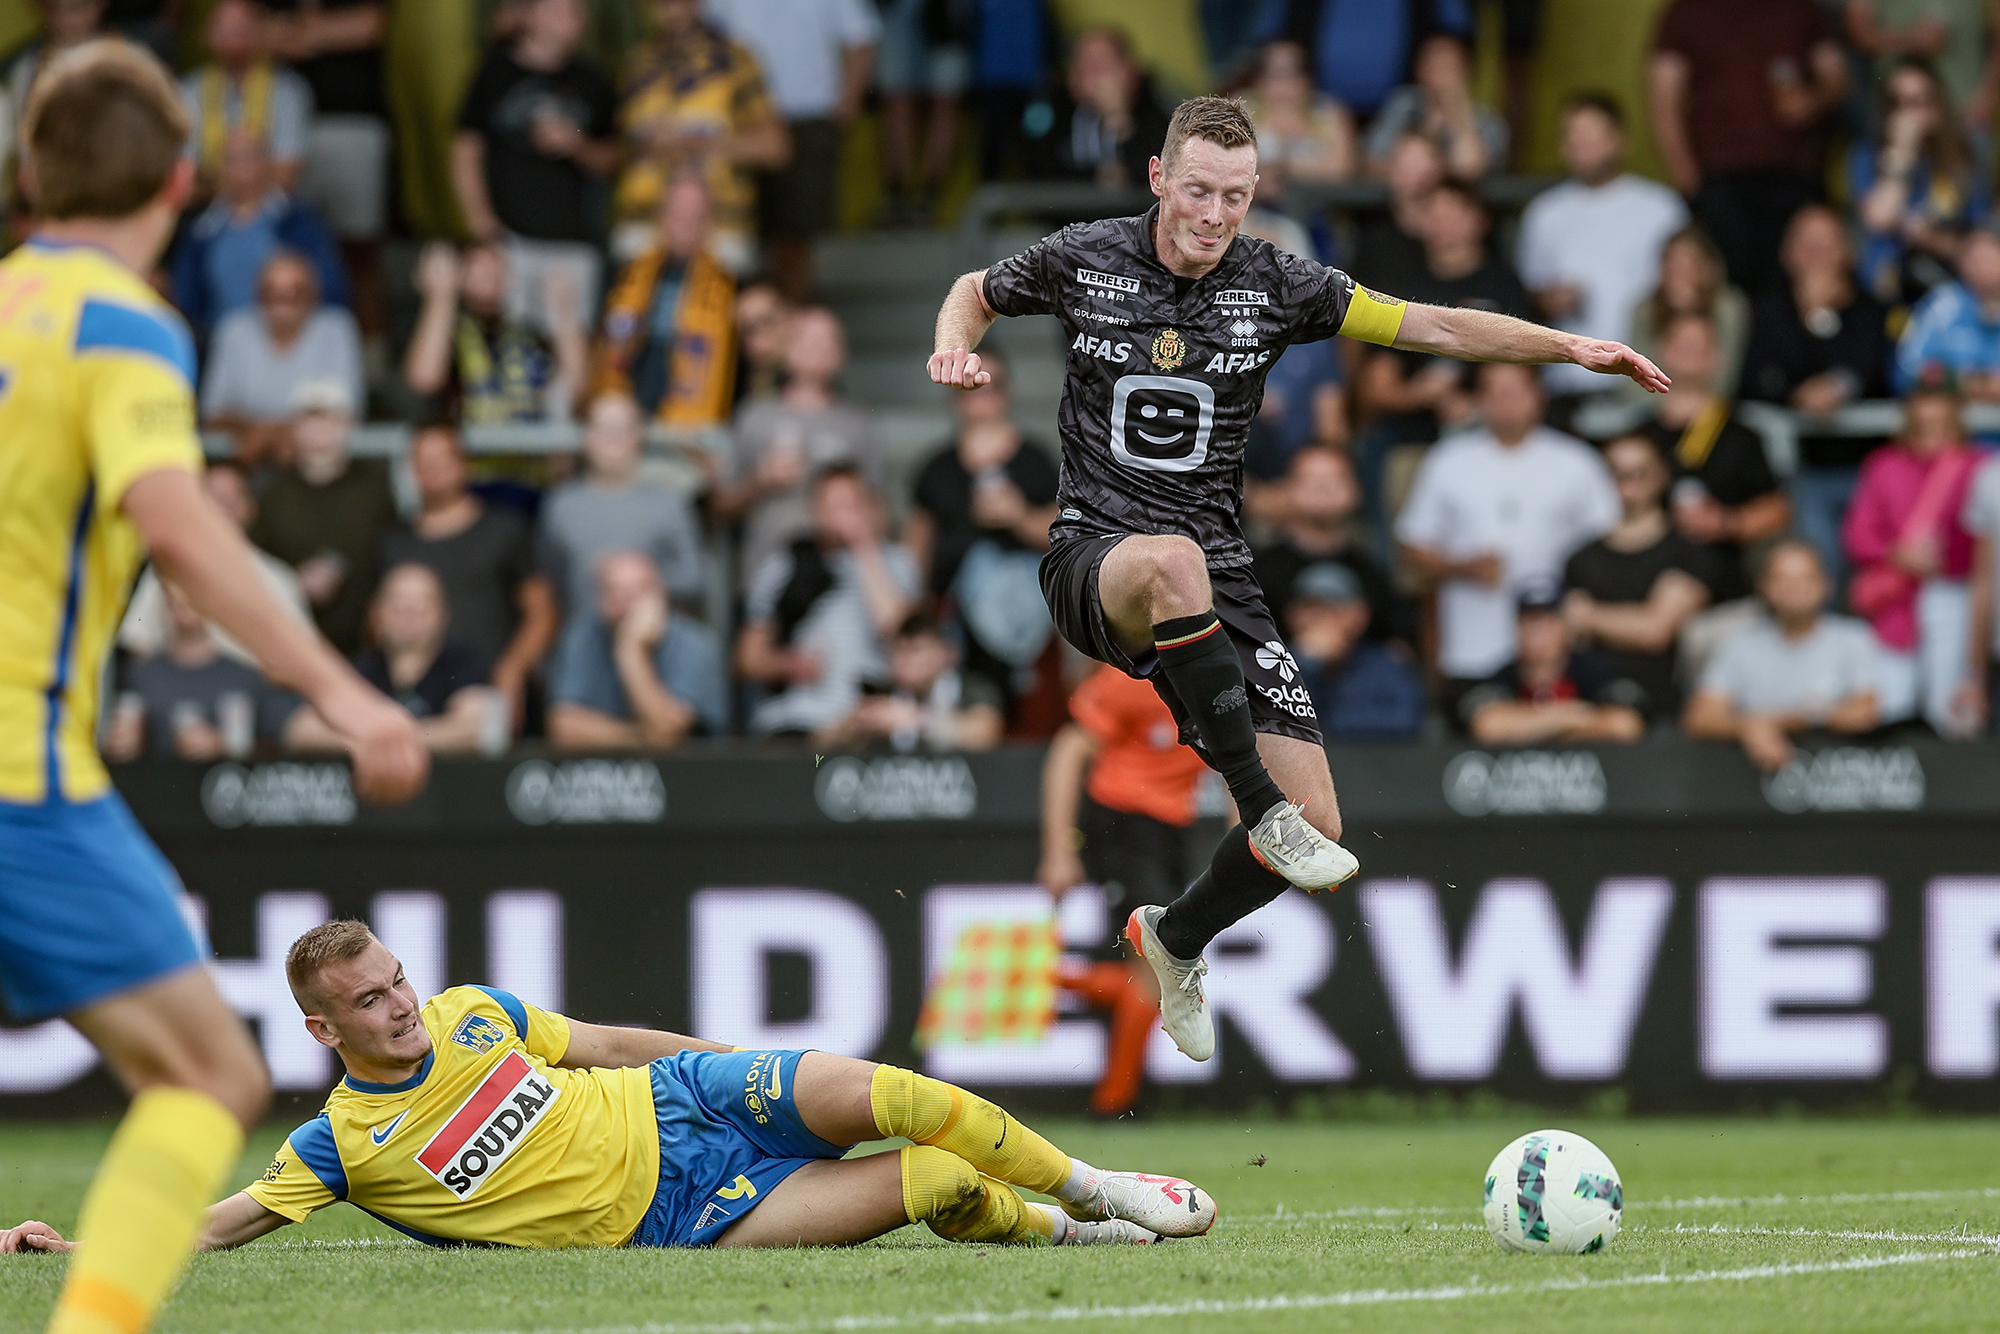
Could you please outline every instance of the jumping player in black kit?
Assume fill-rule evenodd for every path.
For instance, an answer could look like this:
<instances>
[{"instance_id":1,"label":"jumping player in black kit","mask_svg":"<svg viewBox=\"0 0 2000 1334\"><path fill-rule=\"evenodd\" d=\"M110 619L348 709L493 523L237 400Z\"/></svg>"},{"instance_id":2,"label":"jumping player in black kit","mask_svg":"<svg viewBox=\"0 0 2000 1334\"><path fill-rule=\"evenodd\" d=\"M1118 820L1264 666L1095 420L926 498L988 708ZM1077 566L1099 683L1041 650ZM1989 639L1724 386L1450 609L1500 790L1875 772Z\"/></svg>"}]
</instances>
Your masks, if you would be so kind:
<instances>
[{"instance_id":1,"label":"jumping player in black kit","mask_svg":"<svg viewBox=\"0 0 2000 1334\"><path fill-rule=\"evenodd\" d=\"M1145 216L1072 225L991 268L959 277L942 306L928 369L932 381L971 390L989 379L974 349L996 316L1056 314L1070 340L1059 420L1062 454L1059 509L1040 579L1056 627L1079 651L1153 683L1180 723L1182 735L1225 779L1245 821L1226 833L1209 866L1174 904L1135 909L1126 932L1160 978L1163 1025L1186 1055L1205 1061L1215 1048L1200 955L1213 936L1294 885L1313 893L1352 877L1359 864L1339 843L1340 814L1316 716L1250 571L1251 555L1240 529L1243 453L1270 363L1289 345L1341 334L1361 341L1470 360L1577 364L1664 392L1668 379L1634 350L1482 311L1411 305L1359 288L1348 275L1237 234L1258 182L1254 126L1238 101L1201 96L1179 106L1148 176L1159 203Z\"/></svg>"}]
</instances>

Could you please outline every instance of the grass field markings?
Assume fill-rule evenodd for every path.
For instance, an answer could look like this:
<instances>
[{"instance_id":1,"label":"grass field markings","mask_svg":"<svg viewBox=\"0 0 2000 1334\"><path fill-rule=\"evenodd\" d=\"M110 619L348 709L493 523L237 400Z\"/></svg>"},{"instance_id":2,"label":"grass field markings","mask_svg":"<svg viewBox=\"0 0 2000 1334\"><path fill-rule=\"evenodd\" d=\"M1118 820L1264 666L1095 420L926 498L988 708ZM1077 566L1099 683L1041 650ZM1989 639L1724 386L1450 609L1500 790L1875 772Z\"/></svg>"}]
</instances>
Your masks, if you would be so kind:
<instances>
[{"instance_id":1,"label":"grass field markings","mask_svg":"<svg viewBox=\"0 0 2000 1334\"><path fill-rule=\"evenodd\" d=\"M1706 1196L1659 1200L1627 1200L1625 1210L1722 1208L1795 1205L1823 1205L1936 1202L1953 1199L2000 1199L2000 1188L1971 1188L1963 1189L1854 1193L1751 1196L1733 1197ZM1269 1223L1375 1217L1386 1218L1462 1214L1479 1207L1475 1204L1467 1206L1348 1206L1331 1210L1293 1210L1282 1208L1272 1214L1224 1215L1224 1220L1237 1223Z\"/></svg>"}]
</instances>

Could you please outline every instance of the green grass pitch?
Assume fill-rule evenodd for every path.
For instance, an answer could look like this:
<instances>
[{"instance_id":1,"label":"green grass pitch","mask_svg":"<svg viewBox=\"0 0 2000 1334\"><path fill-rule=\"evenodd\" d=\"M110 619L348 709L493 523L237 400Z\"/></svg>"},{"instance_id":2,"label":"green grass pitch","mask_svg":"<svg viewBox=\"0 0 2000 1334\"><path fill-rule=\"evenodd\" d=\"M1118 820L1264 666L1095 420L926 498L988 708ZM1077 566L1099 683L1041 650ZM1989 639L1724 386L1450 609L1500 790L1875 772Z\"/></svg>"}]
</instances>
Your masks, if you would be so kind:
<instances>
[{"instance_id":1,"label":"green grass pitch","mask_svg":"<svg viewBox=\"0 0 2000 1334\"><path fill-rule=\"evenodd\" d=\"M1509 1115L1379 1121L1163 1120L1127 1126L1043 1125L1067 1149L1102 1165L1184 1173L1213 1191L1223 1215L1211 1236L1155 1248L1064 1250L948 1246L913 1228L854 1250L791 1252L435 1252L405 1241L344 1205L239 1252L198 1257L159 1328L165 1331L430 1332L958 1329L970 1327L1298 1331L1602 1331L1993 1330L2000 1318L2000 1126L1966 1119L1556 1120L1597 1140L1621 1169L1628 1203L1623 1234L1607 1252L1589 1257L1512 1256L1498 1251L1478 1220L1482 1173L1492 1154L1535 1120ZM0 1125L0 1217L70 1225L109 1126ZM0 1334L38 1331L60 1279L61 1261L48 1257L0 1257ZM244 1156L237 1182L260 1170L282 1132L270 1131Z\"/></svg>"}]
</instances>

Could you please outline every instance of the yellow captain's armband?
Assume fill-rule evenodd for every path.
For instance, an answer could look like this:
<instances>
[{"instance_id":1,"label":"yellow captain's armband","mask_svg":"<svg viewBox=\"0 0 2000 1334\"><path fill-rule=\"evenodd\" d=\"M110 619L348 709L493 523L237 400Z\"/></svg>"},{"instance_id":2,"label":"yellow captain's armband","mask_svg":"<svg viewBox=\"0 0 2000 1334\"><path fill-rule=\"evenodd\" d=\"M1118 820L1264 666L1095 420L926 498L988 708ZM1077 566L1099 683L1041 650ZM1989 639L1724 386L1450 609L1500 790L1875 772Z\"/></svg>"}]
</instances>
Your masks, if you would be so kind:
<instances>
[{"instance_id":1,"label":"yellow captain's armband","mask_svg":"<svg viewBox=\"0 0 2000 1334\"><path fill-rule=\"evenodd\" d=\"M1353 290L1348 310L1338 334L1363 342L1386 346L1393 346L1408 305L1405 301L1382 298L1357 283Z\"/></svg>"}]
</instances>

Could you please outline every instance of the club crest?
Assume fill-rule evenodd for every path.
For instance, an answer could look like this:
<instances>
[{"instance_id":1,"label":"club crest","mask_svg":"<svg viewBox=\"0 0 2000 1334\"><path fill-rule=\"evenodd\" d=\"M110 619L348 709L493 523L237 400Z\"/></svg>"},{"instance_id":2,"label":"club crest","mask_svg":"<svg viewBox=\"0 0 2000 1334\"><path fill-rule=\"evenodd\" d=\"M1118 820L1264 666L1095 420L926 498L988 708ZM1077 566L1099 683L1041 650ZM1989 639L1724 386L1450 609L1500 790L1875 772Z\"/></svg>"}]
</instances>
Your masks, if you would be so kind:
<instances>
[{"instance_id":1,"label":"club crest","mask_svg":"<svg viewBox=\"0 0 2000 1334\"><path fill-rule=\"evenodd\" d=\"M1190 349L1183 335L1177 329L1167 328L1158 333L1152 342L1150 357L1155 366L1162 370L1169 371L1177 369L1187 360Z\"/></svg>"},{"instance_id":2,"label":"club crest","mask_svg":"<svg viewBox=\"0 0 2000 1334\"><path fill-rule=\"evenodd\" d=\"M450 1036L450 1041L481 1054L488 1052L506 1040L508 1033L498 1022L481 1015L469 1014L462 1019Z\"/></svg>"}]
</instances>

